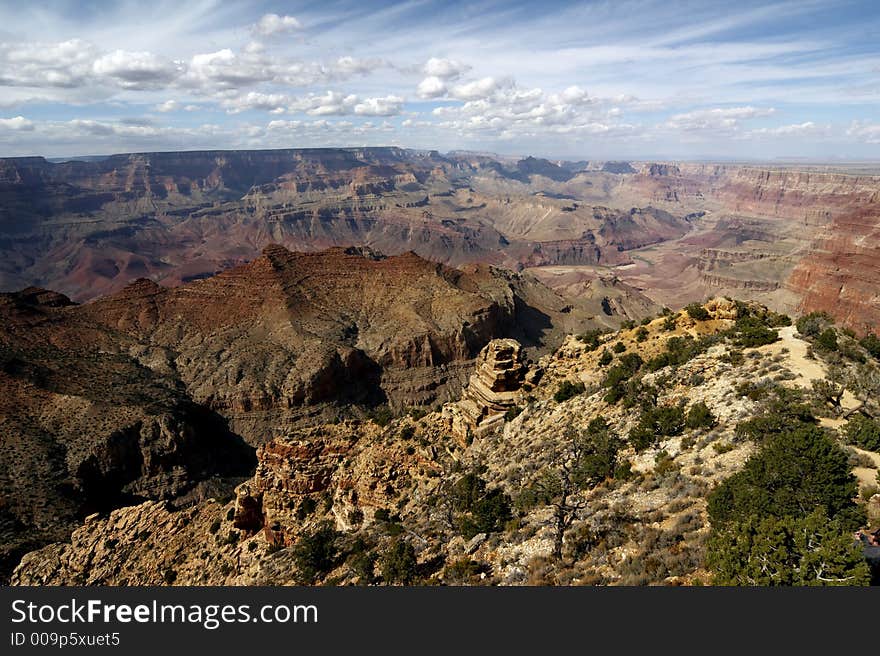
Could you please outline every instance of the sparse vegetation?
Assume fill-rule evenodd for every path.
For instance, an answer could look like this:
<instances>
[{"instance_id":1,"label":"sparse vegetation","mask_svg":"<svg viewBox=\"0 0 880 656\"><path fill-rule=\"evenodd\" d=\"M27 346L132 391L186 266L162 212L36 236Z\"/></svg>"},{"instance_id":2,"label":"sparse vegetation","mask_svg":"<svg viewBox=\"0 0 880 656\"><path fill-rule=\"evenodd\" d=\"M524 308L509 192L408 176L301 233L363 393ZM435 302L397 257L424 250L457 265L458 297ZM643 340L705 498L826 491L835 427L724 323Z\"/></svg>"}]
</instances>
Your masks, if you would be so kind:
<instances>
[{"instance_id":1,"label":"sparse vegetation","mask_svg":"<svg viewBox=\"0 0 880 656\"><path fill-rule=\"evenodd\" d=\"M339 534L329 522L322 524L313 531L302 535L291 549L301 583L311 584L332 571L338 563L339 553L336 544Z\"/></svg>"},{"instance_id":2,"label":"sparse vegetation","mask_svg":"<svg viewBox=\"0 0 880 656\"><path fill-rule=\"evenodd\" d=\"M578 335L577 339L584 344L587 351L592 351L598 348L601 342L601 339L605 332L600 329L593 329Z\"/></svg>"},{"instance_id":3,"label":"sparse vegetation","mask_svg":"<svg viewBox=\"0 0 880 656\"><path fill-rule=\"evenodd\" d=\"M417 559L413 546L404 540L398 539L391 549L381 558L380 565L382 577L386 583L408 585L413 583L417 575Z\"/></svg>"},{"instance_id":4,"label":"sparse vegetation","mask_svg":"<svg viewBox=\"0 0 880 656\"><path fill-rule=\"evenodd\" d=\"M574 382L567 380L560 383L556 392L554 395L554 400L559 403L561 403L573 397L584 393L585 389L585 385L581 382Z\"/></svg>"},{"instance_id":5,"label":"sparse vegetation","mask_svg":"<svg viewBox=\"0 0 880 656\"><path fill-rule=\"evenodd\" d=\"M638 425L629 433L629 442L638 452L657 444L662 438L675 436L682 433L686 424L685 413L680 405L663 405L643 410L638 420Z\"/></svg>"},{"instance_id":6,"label":"sparse vegetation","mask_svg":"<svg viewBox=\"0 0 880 656\"><path fill-rule=\"evenodd\" d=\"M712 428L717 424L717 420L705 402L700 401L691 405L688 411L685 424L687 428L691 429L708 428Z\"/></svg>"},{"instance_id":7,"label":"sparse vegetation","mask_svg":"<svg viewBox=\"0 0 880 656\"><path fill-rule=\"evenodd\" d=\"M819 335L821 331L829 325L833 324L833 320L830 315L824 312L813 312L799 318L796 322L797 332L805 337L814 337Z\"/></svg>"},{"instance_id":8,"label":"sparse vegetation","mask_svg":"<svg viewBox=\"0 0 880 656\"><path fill-rule=\"evenodd\" d=\"M684 308L691 318L698 321L704 321L708 320L712 317L707 310L699 303L691 303Z\"/></svg>"}]
</instances>

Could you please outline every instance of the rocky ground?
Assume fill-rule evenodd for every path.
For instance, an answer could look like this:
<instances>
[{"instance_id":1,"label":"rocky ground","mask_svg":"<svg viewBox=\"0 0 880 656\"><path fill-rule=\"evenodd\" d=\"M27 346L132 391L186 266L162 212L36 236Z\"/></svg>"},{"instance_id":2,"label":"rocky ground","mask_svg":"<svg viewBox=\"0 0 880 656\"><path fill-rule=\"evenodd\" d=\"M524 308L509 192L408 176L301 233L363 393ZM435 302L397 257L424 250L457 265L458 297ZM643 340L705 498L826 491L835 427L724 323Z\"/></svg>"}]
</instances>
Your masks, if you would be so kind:
<instances>
[{"instance_id":1,"label":"rocky ground","mask_svg":"<svg viewBox=\"0 0 880 656\"><path fill-rule=\"evenodd\" d=\"M846 426L857 414L877 417L876 392L863 384L877 374L877 361L849 334L837 330L834 350L811 338L761 306L716 299L697 310L666 315L611 333L590 332L567 338L560 348L536 362L527 362L516 340L492 341L482 352L461 398L427 414L415 409L399 416L337 422L284 432L258 449L256 474L237 488L234 498L215 498L180 508L156 500L91 516L66 540L27 554L13 573L13 584L182 584L237 585L418 583L429 584L701 584L712 580L704 558L709 531L705 497L716 485L740 469L757 447L736 428L747 420L766 416L775 389L796 389L842 445ZM845 446L858 479L870 529L880 522L876 453ZM575 436L584 432L611 449L592 451L594 476L565 488L565 471L575 456Z\"/></svg>"}]
</instances>

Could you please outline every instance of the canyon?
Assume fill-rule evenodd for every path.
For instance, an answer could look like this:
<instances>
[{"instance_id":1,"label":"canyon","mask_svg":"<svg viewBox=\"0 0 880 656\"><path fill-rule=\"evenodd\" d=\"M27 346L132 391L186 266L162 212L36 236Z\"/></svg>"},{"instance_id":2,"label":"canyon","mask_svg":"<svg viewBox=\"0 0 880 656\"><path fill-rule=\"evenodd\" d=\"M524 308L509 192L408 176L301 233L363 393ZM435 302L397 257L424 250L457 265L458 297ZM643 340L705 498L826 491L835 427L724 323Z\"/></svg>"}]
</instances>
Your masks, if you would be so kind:
<instances>
[{"instance_id":1,"label":"canyon","mask_svg":"<svg viewBox=\"0 0 880 656\"><path fill-rule=\"evenodd\" d=\"M756 299L784 311L826 310L859 332L879 319L877 248L879 176L845 168L646 162L557 162L531 157L519 160L459 151L448 153L379 148L145 153L53 163L38 157L0 159L0 288L11 292L31 285L58 291L79 302L116 292L140 277L171 287L207 277L257 258L264 247L274 242L295 251L318 251L333 247L366 247L388 256L411 251L428 260L454 266L488 264L516 271L529 270L549 285L583 293L621 283L646 296L648 304L676 307L720 293Z\"/></svg>"},{"instance_id":2,"label":"canyon","mask_svg":"<svg viewBox=\"0 0 880 656\"><path fill-rule=\"evenodd\" d=\"M812 383L858 367L877 355L857 341L880 323L880 177L849 170L660 162L563 162L391 148L133 153L57 164L38 157L0 159L0 577L18 584L296 584L296 544L330 524L350 554L383 553L403 531L416 543L424 581L517 583L554 582L690 583L702 579L706 491L742 467L754 449L736 438L736 424L763 410L738 388L752 375L810 392ZM461 529L450 486L467 479L483 501L526 494L559 455L566 426L605 417L620 435L635 432L637 410L609 401L603 388L609 362L646 362L676 348L674 339L718 339L718 345L682 364L639 374L661 405L707 403L719 425L643 449L624 447L629 473L580 496L599 510L577 518L566 544L577 567L557 568L549 505L532 505L483 530ZM806 348L790 327L779 333L786 350L764 344L743 361L739 330L817 311L848 352L805 364ZM662 537L680 541L687 561L636 576L630 556L655 554L641 542ZM337 565L336 574L306 582L375 582L375 567ZM583 559L576 545L607 539L610 551ZM703 319L678 310L710 299ZM832 413L822 420L836 430L845 419ZM858 385L867 385L877 373L868 366ZM569 402L559 390L579 390ZM673 500L683 508L661 512Z\"/></svg>"}]
</instances>

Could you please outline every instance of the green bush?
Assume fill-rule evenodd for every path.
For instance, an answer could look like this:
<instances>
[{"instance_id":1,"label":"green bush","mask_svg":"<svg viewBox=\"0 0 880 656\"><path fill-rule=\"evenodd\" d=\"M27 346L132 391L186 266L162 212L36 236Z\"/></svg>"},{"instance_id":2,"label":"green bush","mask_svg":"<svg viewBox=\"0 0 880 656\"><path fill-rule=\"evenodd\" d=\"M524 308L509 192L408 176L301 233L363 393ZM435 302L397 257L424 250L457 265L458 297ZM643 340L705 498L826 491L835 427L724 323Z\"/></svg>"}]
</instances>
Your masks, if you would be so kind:
<instances>
[{"instance_id":1,"label":"green bush","mask_svg":"<svg viewBox=\"0 0 880 656\"><path fill-rule=\"evenodd\" d=\"M779 338L778 331L767 327L761 319L753 316L738 319L734 329L735 335L733 340L735 345L744 348L749 348L756 347L776 342Z\"/></svg>"},{"instance_id":2,"label":"green bush","mask_svg":"<svg viewBox=\"0 0 880 656\"><path fill-rule=\"evenodd\" d=\"M460 533L468 538L482 532L487 533L503 530L505 523L512 518L510 497L499 488L487 489L485 481L475 472L469 472L457 480L452 487L450 496L452 509L456 515L455 524Z\"/></svg>"},{"instance_id":3,"label":"green bush","mask_svg":"<svg viewBox=\"0 0 880 656\"><path fill-rule=\"evenodd\" d=\"M840 516L850 522L846 525L854 529L861 521L853 501L857 491L856 481L851 472L847 456L828 436L822 429L813 425L801 424L793 428L768 436L760 450L748 459L743 469L727 479L710 494L708 500L708 513L714 527L719 527L732 522L747 520L751 516L793 517L802 518L820 506L831 517Z\"/></svg>"},{"instance_id":4,"label":"green bush","mask_svg":"<svg viewBox=\"0 0 880 656\"><path fill-rule=\"evenodd\" d=\"M417 559L413 546L400 538L387 553L382 556L380 566L383 579L390 584L398 583L406 585L411 584L417 576Z\"/></svg>"},{"instance_id":5,"label":"green bush","mask_svg":"<svg viewBox=\"0 0 880 656\"><path fill-rule=\"evenodd\" d=\"M675 436L681 434L685 427L685 414L680 405L664 405L643 410L636 426L629 434L629 442L638 452L656 444L662 438Z\"/></svg>"},{"instance_id":6,"label":"green bush","mask_svg":"<svg viewBox=\"0 0 880 656\"><path fill-rule=\"evenodd\" d=\"M626 347L620 340L613 345L612 350L616 353L621 353L625 351L626 351Z\"/></svg>"},{"instance_id":7,"label":"green bush","mask_svg":"<svg viewBox=\"0 0 880 656\"><path fill-rule=\"evenodd\" d=\"M389 406L384 405L373 409L367 413L367 418L369 419L381 427L387 426L393 419L394 415Z\"/></svg>"},{"instance_id":8,"label":"green bush","mask_svg":"<svg viewBox=\"0 0 880 656\"><path fill-rule=\"evenodd\" d=\"M317 507L317 501L311 497L305 497L297 508L296 515L297 520L302 521L316 511Z\"/></svg>"},{"instance_id":9,"label":"green bush","mask_svg":"<svg viewBox=\"0 0 880 656\"><path fill-rule=\"evenodd\" d=\"M592 351L598 348L601 342L601 338L605 331L601 329L591 329L577 336L578 340L584 343L587 351Z\"/></svg>"},{"instance_id":10,"label":"green bush","mask_svg":"<svg viewBox=\"0 0 880 656\"><path fill-rule=\"evenodd\" d=\"M606 348L602 353L598 361L599 366L606 366L613 361L613 357L611 353Z\"/></svg>"},{"instance_id":11,"label":"green bush","mask_svg":"<svg viewBox=\"0 0 880 656\"><path fill-rule=\"evenodd\" d=\"M610 367L603 381L602 385L609 389L604 398L607 403L614 404L626 395L626 385L630 378L635 375L643 364L643 359L637 354L631 352L620 357L618 364Z\"/></svg>"},{"instance_id":12,"label":"green bush","mask_svg":"<svg viewBox=\"0 0 880 656\"><path fill-rule=\"evenodd\" d=\"M687 428L691 429L706 428L712 428L717 424L717 420L711 411L705 403L701 401L693 404L688 411L685 424Z\"/></svg>"},{"instance_id":13,"label":"green bush","mask_svg":"<svg viewBox=\"0 0 880 656\"><path fill-rule=\"evenodd\" d=\"M415 580L418 572L416 556L416 551L410 543L400 539L394 545L381 559L380 565L382 576L386 583L400 583L404 585L409 585Z\"/></svg>"},{"instance_id":14,"label":"green bush","mask_svg":"<svg viewBox=\"0 0 880 656\"><path fill-rule=\"evenodd\" d=\"M817 346L826 351L837 351L839 347L836 331L832 328L829 327L823 331L816 337L815 342Z\"/></svg>"},{"instance_id":15,"label":"green bush","mask_svg":"<svg viewBox=\"0 0 880 656\"><path fill-rule=\"evenodd\" d=\"M870 570L859 547L854 541L848 526L828 517L821 507L804 517L749 516L713 532L708 544L706 560L708 566L713 572L715 585L751 586L810 585L870 585Z\"/></svg>"},{"instance_id":16,"label":"green bush","mask_svg":"<svg viewBox=\"0 0 880 656\"><path fill-rule=\"evenodd\" d=\"M300 579L303 583L310 584L314 583L319 577L323 577L336 567L339 555L336 542L339 535L329 522L325 522L312 532L301 535L291 550Z\"/></svg>"},{"instance_id":17,"label":"green bush","mask_svg":"<svg viewBox=\"0 0 880 656\"><path fill-rule=\"evenodd\" d=\"M858 342L873 358L880 360L880 339L873 333L868 333Z\"/></svg>"},{"instance_id":18,"label":"green bush","mask_svg":"<svg viewBox=\"0 0 880 656\"><path fill-rule=\"evenodd\" d=\"M614 477L617 466L618 454L622 444L605 419L601 417L596 417L589 423L586 432L577 438L580 447L582 451L578 466L578 470L575 474L575 481L581 488L590 488L608 478Z\"/></svg>"},{"instance_id":19,"label":"green bush","mask_svg":"<svg viewBox=\"0 0 880 656\"><path fill-rule=\"evenodd\" d=\"M796 322L796 326L798 333L806 337L815 337L827 326L834 323L832 319L826 312L813 312L799 318Z\"/></svg>"},{"instance_id":20,"label":"green bush","mask_svg":"<svg viewBox=\"0 0 880 656\"><path fill-rule=\"evenodd\" d=\"M707 310L699 303L692 303L687 305L685 309L689 316L693 319L699 321L704 321L708 320L712 317Z\"/></svg>"},{"instance_id":21,"label":"green bush","mask_svg":"<svg viewBox=\"0 0 880 656\"><path fill-rule=\"evenodd\" d=\"M880 452L880 422L868 418L860 414L854 414L849 420L844 429L844 433L848 442L861 448L876 452Z\"/></svg>"},{"instance_id":22,"label":"green bush","mask_svg":"<svg viewBox=\"0 0 880 656\"><path fill-rule=\"evenodd\" d=\"M524 409L518 406L513 406L506 411L504 415L504 421L511 421L521 414Z\"/></svg>"},{"instance_id":23,"label":"green bush","mask_svg":"<svg viewBox=\"0 0 880 656\"><path fill-rule=\"evenodd\" d=\"M635 338L637 342L641 343L647 340L649 334L647 329L643 327L639 327L635 333Z\"/></svg>"},{"instance_id":24,"label":"green bush","mask_svg":"<svg viewBox=\"0 0 880 656\"><path fill-rule=\"evenodd\" d=\"M377 560L377 556L373 553L364 549L355 549L348 560L348 565L359 578L362 585L368 585L374 583L376 579L375 572L375 567Z\"/></svg>"},{"instance_id":25,"label":"green bush","mask_svg":"<svg viewBox=\"0 0 880 656\"><path fill-rule=\"evenodd\" d=\"M554 396L554 400L559 403L563 402L573 397L584 393L585 389L585 385L581 382L573 382L565 379L559 386Z\"/></svg>"}]
</instances>

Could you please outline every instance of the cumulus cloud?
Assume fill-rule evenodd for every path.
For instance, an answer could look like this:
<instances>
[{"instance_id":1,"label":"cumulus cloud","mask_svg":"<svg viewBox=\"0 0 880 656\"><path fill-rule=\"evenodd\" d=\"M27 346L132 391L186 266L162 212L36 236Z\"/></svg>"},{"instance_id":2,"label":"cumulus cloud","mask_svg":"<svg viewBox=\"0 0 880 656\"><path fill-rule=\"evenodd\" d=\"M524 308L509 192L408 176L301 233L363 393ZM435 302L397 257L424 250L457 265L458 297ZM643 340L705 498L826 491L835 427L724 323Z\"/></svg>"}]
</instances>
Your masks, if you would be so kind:
<instances>
[{"instance_id":1,"label":"cumulus cloud","mask_svg":"<svg viewBox=\"0 0 880 656\"><path fill-rule=\"evenodd\" d=\"M164 85L172 81L178 74L177 67L170 62L164 60L149 52L130 52L122 50L115 50L96 59L91 67L96 76L113 79L124 88L141 89Z\"/></svg>"},{"instance_id":2,"label":"cumulus cloud","mask_svg":"<svg viewBox=\"0 0 880 656\"><path fill-rule=\"evenodd\" d=\"M19 131L34 131L34 126L33 122L20 115L10 118L0 118L0 129Z\"/></svg>"},{"instance_id":3,"label":"cumulus cloud","mask_svg":"<svg viewBox=\"0 0 880 656\"><path fill-rule=\"evenodd\" d=\"M252 27L252 31L256 34L265 37L269 37L297 31L302 29L302 24L297 18L288 15L280 16L277 14L269 13L262 16L260 20Z\"/></svg>"},{"instance_id":4,"label":"cumulus cloud","mask_svg":"<svg viewBox=\"0 0 880 656\"><path fill-rule=\"evenodd\" d=\"M621 121L622 112L616 108L605 109L603 104L590 97L586 90L578 86L570 86L556 92L547 92L539 88L519 88L513 80L499 80L489 77L456 85L448 94L450 98L465 100L461 105L447 105L433 109L432 115L440 121L435 126L461 134L480 138L495 137L500 139L541 138L551 135L571 135L575 137L628 136L638 133L639 128Z\"/></svg>"},{"instance_id":5,"label":"cumulus cloud","mask_svg":"<svg viewBox=\"0 0 880 656\"><path fill-rule=\"evenodd\" d=\"M687 131L727 131L737 129L743 121L772 115L776 111L772 108L757 108L750 106L741 107L702 109L673 115L666 121L665 126L672 129Z\"/></svg>"},{"instance_id":6,"label":"cumulus cloud","mask_svg":"<svg viewBox=\"0 0 880 656\"><path fill-rule=\"evenodd\" d=\"M291 102L291 110L304 112L310 115L316 116L343 115L352 113L359 100L355 94L345 94L334 91L328 91L323 94L311 94L303 98Z\"/></svg>"},{"instance_id":7,"label":"cumulus cloud","mask_svg":"<svg viewBox=\"0 0 880 656\"><path fill-rule=\"evenodd\" d=\"M469 70L469 66L453 59L439 58L431 57L423 67L423 71L427 76L439 78L445 80L451 80L457 78Z\"/></svg>"},{"instance_id":8,"label":"cumulus cloud","mask_svg":"<svg viewBox=\"0 0 880 656\"><path fill-rule=\"evenodd\" d=\"M166 113L178 111L182 108L181 104L175 100L168 100L155 106L155 110L159 112Z\"/></svg>"},{"instance_id":9,"label":"cumulus cloud","mask_svg":"<svg viewBox=\"0 0 880 656\"><path fill-rule=\"evenodd\" d=\"M399 114L402 108L403 102L403 98L391 95L384 97L367 98L354 106L354 113L359 115L370 116L391 116Z\"/></svg>"},{"instance_id":10,"label":"cumulus cloud","mask_svg":"<svg viewBox=\"0 0 880 656\"><path fill-rule=\"evenodd\" d=\"M91 67L97 50L89 43L79 39L74 39L57 43L46 43L36 42L17 44L0 44L0 86L12 86L72 88L85 85L91 76Z\"/></svg>"},{"instance_id":11,"label":"cumulus cloud","mask_svg":"<svg viewBox=\"0 0 880 656\"><path fill-rule=\"evenodd\" d=\"M215 52L196 54L190 59L187 75L188 81L197 85L212 87L216 86L230 88L254 84L271 80L273 75L262 58L236 55L231 49L226 48Z\"/></svg>"},{"instance_id":12,"label":"cumulus cloud","mask_svg":"<svg viewBox=\"0 0 880 656\"><path fill-rule=\"evenodd\" d=\"M360 59L349 56L344 56L337 59L332 66L328 67L330 72L334 75L339 76L345 76L362 75L370 73L385 63L378 59Z\"/></svg>"},{"instance_id":13,"label":"cumulus cloud","mask_svg":"<svg viewBox=\"0 0 880 656\"><path fill-rule=\"evenodd\" d=\"M285 111L290 102L289 97L283 94L269 94L252 91L246 94L223 100L222 105L228 112L233 114L248 110L260 110L267 111L271 113L281 113Z\"/></svg>"},{"instance_id":14,"label":"cumulus cloud","mask_svg":"<svg viewBox=\"0 0 880 656\"><path fill-rule=\"evenodd\" d=\"M364 116L393 116L401 112L404 99L393 95L378 97L361 98L355 94L346 94L336 91L328 91L323 94L311 94L303 98L292 100L289 104L289 110L303 112L312 116L338 116L354 114Z\"/></svg>"},{"instance_id":15,"label":"cumulus cloud","mask_svg":"<svg viewBox=\"0 0 880 656\"><path fill-rule=\"evenodd\" d=\"M420 98L427 99L442 97L447 93L447 88L445 82L437 76L429 76L420 83L417 88L417 94Z\"/></svg>"},{"instance_id":16,"label":"cumulus cloud","mask_svg":"<svg viewBox=\"0 0 880 656\"><path fill-rule=\"evenodd\" d=\"M504 85L493 77L485 77L474 81L458 85L452 88L450 95L454 98L467 101L474 100L483 99L490 96L501 88Z\"/></svg>"}]
</instances>

